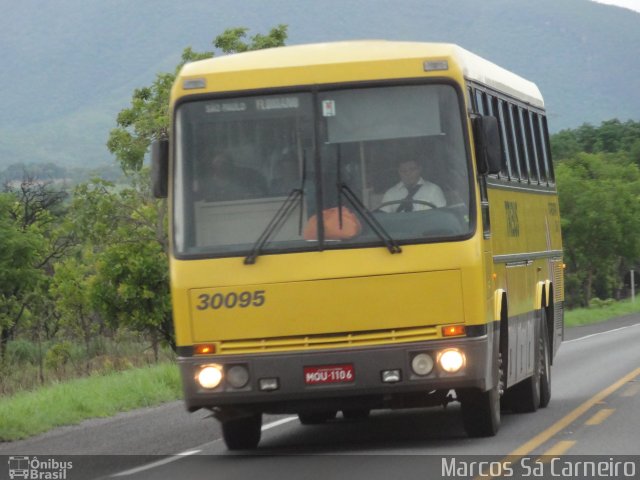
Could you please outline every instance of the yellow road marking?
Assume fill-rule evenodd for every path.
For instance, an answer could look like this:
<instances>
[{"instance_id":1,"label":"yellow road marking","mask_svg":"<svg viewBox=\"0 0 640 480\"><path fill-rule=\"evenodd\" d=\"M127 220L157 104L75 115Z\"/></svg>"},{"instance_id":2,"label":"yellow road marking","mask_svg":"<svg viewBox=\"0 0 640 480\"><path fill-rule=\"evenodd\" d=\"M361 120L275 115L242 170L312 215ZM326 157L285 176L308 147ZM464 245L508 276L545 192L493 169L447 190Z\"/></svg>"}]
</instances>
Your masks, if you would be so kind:
<instances>
[{"instance_id":1,"label":"yellow road marking","mask_svg":"<svg viewBox=\"0 0 640 480\"><path fill-rule=\"evenodd\" d=\"M631 397L635 395L639 392L640 392L640 383L636 383L634 384L629 386L621 395L621 397Z\"/></svg>"},{"instance_id":2,"label":"yellow road marking","mask_svg":"<svg viewBox=\"0 0 640 480\"><path fill-rule=\"evenodd\" d=\"M558 421L510 453L501 461L502 465L516 462L521 458L525 456L557 434L587 412L591 408L595 405L604 403L604 399L640 375L640 368L637 368L614 383L596 394ZM573 446L576 442L570 441L560 441L543 455L551 455L551 451L555 449L565 448L564 452ZM483 476L482 480L490 480L497 477L489 476Z\"/></svg>"},{"instance_id":3,"label":"yellow road marking","mask_svg":"<svg viewBox=\"0 0 640 480\"><path fill-rule=\"evenodd\" d=\"M600 402L640 374L640 368L637 368L614 383L601 391L586 401L564 417L537 435L514 450L507 456L524 456L547 441L583 415L596 404Z\"/></svg>"},{"instance_id":4,"label":"yellow road marking","mask_svg":"<svg viewBox=\"0 0 640 480\"><path fill-rule=\"evenodd\" d=\"M575 445L576 441L563 440L558 442L552 447L542 454L545 456L559 456L563 454L568 450Z\"/></svg>"},{"instance_id":5,"label":"yellow road marking","mask_svg":"<svg viewBox=\"0 0 640 480\"><path fill-rule=\"evenodd\" d=\"M585 423L585 425L599 425L615 411L615 409L601 409L588 420Z\"/></svg>"}]
</instances>

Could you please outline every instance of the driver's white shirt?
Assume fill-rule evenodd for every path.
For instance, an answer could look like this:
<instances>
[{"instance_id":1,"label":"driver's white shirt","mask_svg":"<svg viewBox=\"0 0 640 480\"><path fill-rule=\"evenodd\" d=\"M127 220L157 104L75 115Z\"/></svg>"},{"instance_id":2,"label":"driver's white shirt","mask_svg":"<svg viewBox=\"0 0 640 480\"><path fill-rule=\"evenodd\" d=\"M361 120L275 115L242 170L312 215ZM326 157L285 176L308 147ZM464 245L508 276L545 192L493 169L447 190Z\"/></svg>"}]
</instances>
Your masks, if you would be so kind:
<instances>
[{"instance_id":1,"label":"driver's white shirt","mask_svg":"<svg viewBox=\"0 0 640 480\"><path fill-rule=\"evenodd\" d=\"M421 186L412 198L416 200L429 202L438 207L442 207L446 206L446 201L443 193L440 187L435 184L420 178L418 182ZM380 210L390 213L396 211L400 205L400 201L406 198L409 192L407 188L403 182L399 182L386 191L382 200L382 204L389 202L396 201L397 203L381 207ZM416 202L412 204L415 211L431 209L428 205L422 204Z\"/></svg>"}]
</instances>

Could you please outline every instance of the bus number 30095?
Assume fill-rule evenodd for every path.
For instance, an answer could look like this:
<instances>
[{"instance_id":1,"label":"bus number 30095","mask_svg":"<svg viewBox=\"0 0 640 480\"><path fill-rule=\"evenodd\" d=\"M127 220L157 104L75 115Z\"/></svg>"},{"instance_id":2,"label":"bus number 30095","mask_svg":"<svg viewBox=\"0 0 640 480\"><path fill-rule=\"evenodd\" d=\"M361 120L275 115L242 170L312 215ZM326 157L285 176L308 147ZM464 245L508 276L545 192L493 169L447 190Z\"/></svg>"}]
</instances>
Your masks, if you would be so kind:
<instances>
[{"instance_id":1,"label":"bus number 30095","mask_svg":"<svg viewBox=\"0 0 640 480\"><path fill-rule=\"evenodd\" d=\"M199 310L227 308L230 309L238 307L245 308L252 306L257 307L263 306L266 300L264 290L259 290L255 291L244 291L239 293L231 292L226 294L216 293L212 295L208 294L202 294L198 296L200 303L195 307Z\"/></svg>"}]
</instances>

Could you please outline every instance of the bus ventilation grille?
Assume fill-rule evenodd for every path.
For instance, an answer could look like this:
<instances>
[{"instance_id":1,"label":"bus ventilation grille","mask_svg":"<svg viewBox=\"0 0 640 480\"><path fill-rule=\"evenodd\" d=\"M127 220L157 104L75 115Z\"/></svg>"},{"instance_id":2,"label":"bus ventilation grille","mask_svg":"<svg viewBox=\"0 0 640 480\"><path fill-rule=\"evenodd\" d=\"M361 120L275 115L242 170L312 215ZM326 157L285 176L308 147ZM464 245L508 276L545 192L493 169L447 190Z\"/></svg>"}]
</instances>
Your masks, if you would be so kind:
<instances>
[{"instance_id":1,"label":"bus ventilation grille","mask_svg":"<svg viewBox=\"0 0 640 480\"><path fill-rule=\"evenodd\" d=\"M314 335L260 339L225 341L220 342L218 353L223 354L258 353L262 352L277 351L311 350L365 346L385 344L416 342L438 338L438 331L436 327L420 327L389 330L345 333L326 335Z\"/></svg>"}]
</instances>

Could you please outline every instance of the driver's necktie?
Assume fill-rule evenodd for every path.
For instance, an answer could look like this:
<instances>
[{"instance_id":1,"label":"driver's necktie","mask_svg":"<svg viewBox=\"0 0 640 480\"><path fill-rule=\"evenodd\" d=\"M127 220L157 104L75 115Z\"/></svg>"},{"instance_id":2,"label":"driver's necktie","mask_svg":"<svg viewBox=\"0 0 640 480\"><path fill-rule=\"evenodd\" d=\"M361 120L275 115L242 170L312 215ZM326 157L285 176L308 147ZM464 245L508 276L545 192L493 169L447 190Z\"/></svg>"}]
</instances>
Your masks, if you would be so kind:
<instances>
[{"instance_id":1,"label":"driver's necktie","mask_svg":"<svg viewBox=\"0 0 640 480\"><path fill-rule=\"evenodd\" d=\"M422 184L416 184L411 187L407 187L408 193L406 197L402 200L397 209L396 212L409 212L413 211L413 197L417 191L421 188Z\"/></svg>"}]
</instances>

